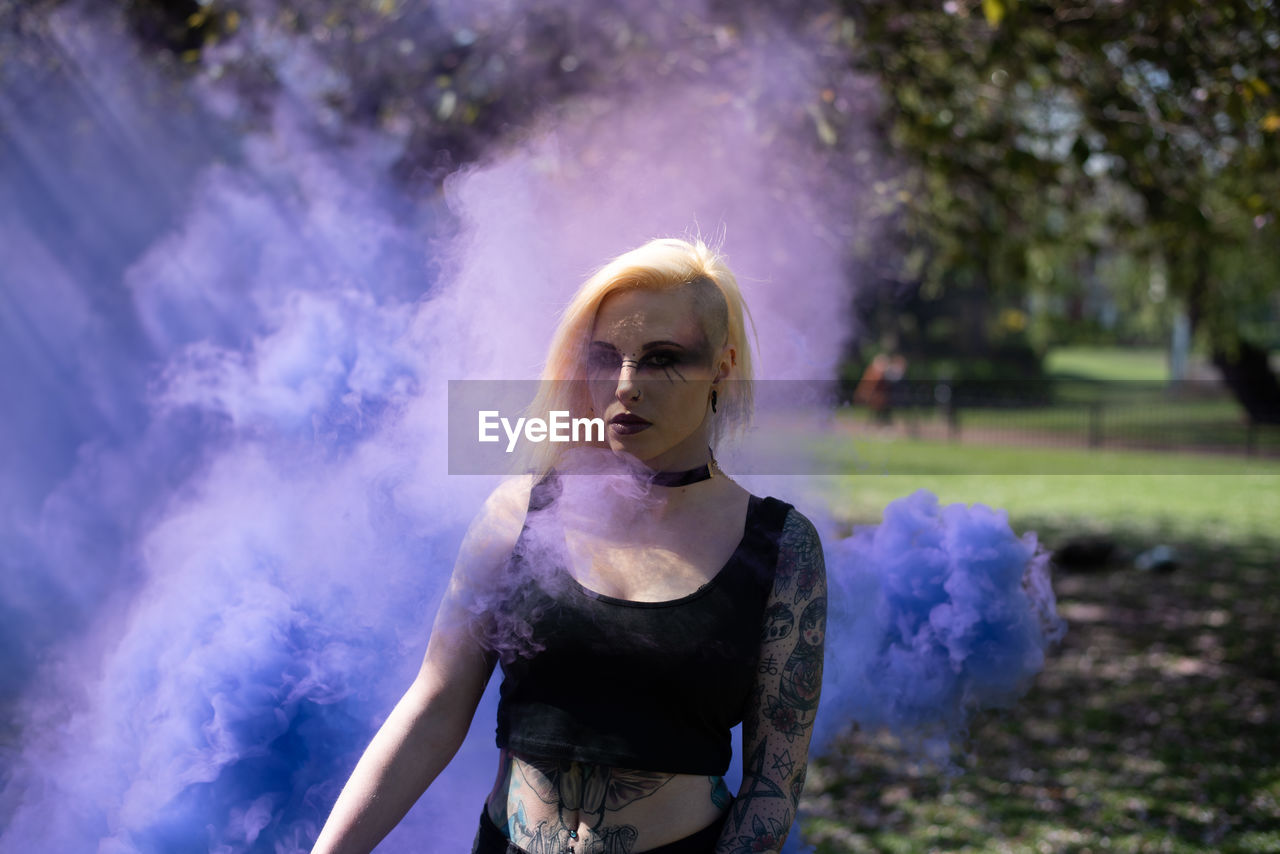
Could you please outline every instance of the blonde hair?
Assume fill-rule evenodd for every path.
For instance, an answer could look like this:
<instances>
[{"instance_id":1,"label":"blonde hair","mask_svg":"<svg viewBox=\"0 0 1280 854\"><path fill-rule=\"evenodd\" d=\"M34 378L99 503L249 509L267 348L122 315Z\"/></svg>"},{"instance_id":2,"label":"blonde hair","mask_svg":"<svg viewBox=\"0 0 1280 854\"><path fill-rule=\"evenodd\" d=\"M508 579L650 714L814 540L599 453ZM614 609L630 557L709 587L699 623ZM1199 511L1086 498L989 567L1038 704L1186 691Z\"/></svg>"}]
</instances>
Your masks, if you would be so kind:
<instances>
[{"instance_id":1,"label":"blonde hair","mask_svg":"<svg viewBox=\"0 0 1280 854\"><path fill-rule=\"evenodd\" d=\"M705 335L714 351L726 345L735 349L735 373L719 393L711 437L713 444L748 427L754 410L752 357L745 330L745 320L751 319L736 280L722 256L698 239L691 242L671 237L651 241L608 262L585 281L566 306L551 341L537 394L527 412L531 417L548 418L551 411L568 411L571 419L591 417L591 405L584 381L586 356L594 322L602 302L612 293L630 290L674 291L691 285L694 303ZM519 462L520 469L541 478L573 443L524 443L528 451Z\"/></svg>"}]
</instances>

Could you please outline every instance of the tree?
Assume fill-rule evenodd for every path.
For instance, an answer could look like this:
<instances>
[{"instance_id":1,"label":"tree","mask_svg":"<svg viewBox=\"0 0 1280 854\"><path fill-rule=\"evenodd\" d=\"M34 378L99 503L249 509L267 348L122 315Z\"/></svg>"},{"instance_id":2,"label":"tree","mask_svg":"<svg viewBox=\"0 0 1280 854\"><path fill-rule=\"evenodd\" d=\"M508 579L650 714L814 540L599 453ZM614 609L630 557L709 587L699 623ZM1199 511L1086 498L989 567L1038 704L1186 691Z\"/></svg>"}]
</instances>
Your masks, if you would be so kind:
<instances>
[{"instance_id":1,"label":"tree","mask_svg":"<svg viewBox=\"0 0 1280 854\"><path fill-rule=\"evenodd\" d=\"M901 157L899 231L924 249L905 254L907 274L916 274L927 294L961 271L978 271L994 288L1023 292L1044 283L1033 261L1049 249L1092 263L1104 251L1126 250L1161 264L1231 389L1254 420L1280 422L1280 388L1267 363L1267 328L1238 322L1242 313L1256 314L1276 292L1276 279L1241 274L1240 257L1255 258L1255 268L1275 272L1280 242L1280 20L1274 0L1173 0L1159 5L1117 0L950 0L941 4L919 0L844 0L842 6L854 33L849 52L855 65L877 74L889 98L882 129Z\"/></svg>"}]
</instances>

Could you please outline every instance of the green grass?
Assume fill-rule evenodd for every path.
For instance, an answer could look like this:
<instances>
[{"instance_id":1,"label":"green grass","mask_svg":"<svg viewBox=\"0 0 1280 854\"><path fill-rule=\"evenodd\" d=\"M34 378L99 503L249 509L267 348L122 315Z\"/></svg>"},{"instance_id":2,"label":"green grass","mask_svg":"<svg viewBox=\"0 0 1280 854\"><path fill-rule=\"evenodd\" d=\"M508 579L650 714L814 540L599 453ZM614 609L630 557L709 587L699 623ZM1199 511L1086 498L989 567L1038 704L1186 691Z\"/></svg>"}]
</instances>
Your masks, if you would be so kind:
<instances>
[{"instance_id":1,"label":"green grass","mask_svg":"<svg viewBox=\"0 0 1280 854\"><path fill-rule=\"evenodd\" d=\"M1084 532L1115 540L1112 563L1055 572L1054 585L1069 632L1028 694L1011 711L978 716L952 758L958 775L924 765L887 733L849 731L812 762L803 804L805 841L822 854L849 851L932 852L1280 852L1280 635L1274 628L1280 609L1280 465L1243 461L1248 473L1141 474L1155 464L1150 455L1111 451L1083 455L1051 449L893 442L884 475L871 470L854 442L826 439L817 441L827 464L855 474L813 479L813 487L837 516L851 522L875 522L889 501L925 487L945 502L979 502L1007 509L1016 531L1035 529L1050 549ZM1160 541L1176 548L1180 566L1170 574L1154 575L1133 569L1132 556ZM1053 468L1065 473L1013 473L1018 468ZM974 473L982 466L1004 473Z\"/></svg>"},{"instance_id":2,"label":"green grass","mask_svg":"<svg viewBox=\"0 0 1280 854\"><path fill-rule=\"evenodd\" d=\"M878 522L887 503L923 488L934 492L943 503L979 503L1006 509L1019 531L1049 519L1063 525L1074 519L1081 528L1100 533L1137 528L1149 531L1194 531L1226 540L1274 531L1280 514L1280 473L1248 475L1131 475L1065 474L1043 475L865 475L811 478L811 487L846 521L859 524Z\"/></svg>"},{"instance_id":3,"label":"green grass","mask_svg":"<svg viewBox=\"0 0 1280 854\"><path fill-rule=\"evenodd\" d=\"M875 435L853 430L846 418L827 419L824 433L806 427L822 417L802 410L757 418L757 444L750 449L754 461L779 472L806 470L785 457L799 446L811 451L810 474L801 483L848 523L877 522L888 502L925 487L947 502L981 502L1007 509L1015 524L1024 528L1042 520L1071 519L1093 530L1140 528L1214 532L1224 537L1247 536L1276 529L1280 513L1280 459L1227 454L1201 454L1013 444L1016 437L1001 445L941 439L914 439L898 434ZM770 452L780 458L762 463Z\"/></svg>"},{"instance_id":4,"label":"green grass","mask_svg":"<svg viewBox=\"0 0 1280 854\"><path fill-rule=\"evenodd\" d=\"M1130 398L1122 402L1100 403L1100 412L1105 433L1110 434L1118 427L1137 428L1150 432L1165 432L1185 426L1223 430L1234 429L1243 430L1245 418L1242 408L1233 400L1172 400L1156 399L1134 400ZM1082 436L1091 410L1087 402L1067 405L1010 409L965 409L960 412L961 426L1002 427L1043 431L1066 430Z\"/></svg>"},{"instance_id":5,"label":"green grass","mask_svg":"<svg viewBox=\"0 0 1280 854\"><path fill-rule=\"evenodd\" d=\"M887 504L918 489L929 489L944 503L982 503L1008 510L1011 524L1021 531L1043 525L1070 526L1095 533L1176 531L1227 540L1280 534L1280 460L1138 451L1092 451L1082 448L995 446L912 439L851 439L826 436L811 440L821 468L833 474L808 478L804 483L841 518L852 524L878 523Z\"/></svg>"},{"instance_id":6,"label":"green grass","mask_svg":"<svg viewBox=\"0 0 1280 854\"><path fill-rule=\"evenodd\" d=\"M1045 356L1045 371L1053 380L1054 406L1007 408L964 408L959 417L964 429L1031 431L1046 439L1073 439L1083 442L1094 425L1105 441L1131 445L1152 443L1168 446L1244 447L1249 440L1244 410L1225 389L1211 382L1190 382L1170 388L1166 351L1159 348L1059 347ZM1280 450L1280 428L1259 429L1252 438L1261 449ZM1091 426L1091 404L1101 419Z\"/></svg>"},{"instance_id":7,"label":"green grass","mask_svg":"<svg viewBox=\"0 0 1280 854\"><path fill-rule=\"evenodd\" d=\"M1058 474L1081 473L1130 475L1137 474L1227 474L1280 473L1280 459L1239 455L1089 448L1082 446L1055 447L1011 442L1027 439L1011 430L1006 444L935 439L913 439L907 436L833 433L813 440L812 446L820 461L833 472L856 474Z\"/></svg>"},{"instance_id":8,"label":"green grass","mask_svg":"<svg viewBox=\"0 0 1280 854\"><path fill-rule=\"evenodd\" d=\"M1101 446L1230 451L1243 452L1251 444L1255 453L1280 455L1280 425L1257 425L1251 429L1244 409L1222 389L1199 383L1173 390L1161 383L1074 381L1054 384L1051 405L998 405L998 399L983 406L962 406L954 416L959 435L967 440L994 441L1012 435L1024 442L1086 446L1095 441ZM901 408L894 413L896 423L926 437L950 435L955 431L938 408ZM852 430L865 430L872 418L863 407L841 409L836 417Z\"/></svg>"},{"instance_id":9,"label":"green grass","mask_svg":"<svg viewBox=\"0 0 1280 854\"><path fill-rule=\"evenodd\" d=\"M1119 385L1097 387L1092 390L1072 389L1058 397L1074 399L1051 406L1018 408L968 408L959 412L960 433L970 432L980 437L996 433L1014 433L1046 443L1061 442L1084 445L1095 430L1101 445L1142 445L1171 448L1234 449L1243 451L1250 440L1249 429L1244 411L1234 399L1171 399L1157 389ZM1257 426L1252 437L1256 451L1269 454L1280 450L1280 427ZM920 427L940 432L946 428L938 414L931 412L921 416L904 412L903 418L920 417Z\"/></svg>"},{"instance_id":10,"label":"green grass","mask_svg":"<svg viewBox=\"0 0 1280 854\"><path fill-rule=\"evenodd\" d=\"M1169 377L1167 354L1163 349L1142 349L1111 347L1060 347L1052 350L1045 356L1045 370L1049 375L1100 380L1122 380L1167 381Z\"/></svg>"},{"instance_id":11,"label":"green grass","mask_svg":"<svg viewBox=\"0 0 1280 854\"><path fill-rule=\"evenodd\" d=\"M1134 528L1213 532L1226 538L1271 532L1280 518L1280 461L1131 451L989 446L918 440L851 440L825 436L812 441L822 469L834 475L809 479L810 487L840 516L853 523L877 522L887 502L922 488L931 490L944 502L982 503L1007 509L1015 526L1046 520L1076 519L1093 531Z\"/></svg>"}]
</instances>

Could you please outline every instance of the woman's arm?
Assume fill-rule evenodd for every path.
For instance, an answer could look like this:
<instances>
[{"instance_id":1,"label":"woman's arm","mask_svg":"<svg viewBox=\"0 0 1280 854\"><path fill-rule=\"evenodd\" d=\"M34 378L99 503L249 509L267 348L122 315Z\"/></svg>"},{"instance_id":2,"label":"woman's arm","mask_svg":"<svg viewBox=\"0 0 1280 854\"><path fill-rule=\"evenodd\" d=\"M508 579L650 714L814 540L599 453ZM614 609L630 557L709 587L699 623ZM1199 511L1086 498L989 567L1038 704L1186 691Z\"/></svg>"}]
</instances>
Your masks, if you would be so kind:
<instances>
[{"instance_id":1,"label":"woman's arm","mask_svg":"<svg viewBox=\"0 0 1280 854\"><path fill-rule=\"evenodd\" d=\"M796 815L807 766L807 753L821 688L826 617L826 583L824 559L818 534L809 520L793 509L787 515L779 544L779 558L773 590L766 606L755 690L743 723L743 780L717 846L716 853L780 851Z\"/></svg>"},{"instance_id":2,"label":"woman's arm","mask_svg":"<svg viewBox=\"0 0 1280 854\"><path fill-rule=\"evenodd\" d=\"M439 676L424 662L423 669L373 738L342 791L312 851L316 854L367 853L396 825L455 754L465 736L491 669L491 664L451 668L459 675L451 680Z\"/></svg>"},{"instance_id":3,"label":"woman's arm","mask_svg":"<svg viewBox=\"0 0 1280 854\"><path fill-rule=\"evenodd\" d=\"M464 538L449 586L441 604L419 674L373 738L339 796L311 854L368 853L389 833L453 757L464 739L495 663L471 628L476 596L485 592L517 541L528 502L529 484L527 477L505 481L491 496Z\"/></svg>"}]
</instances>

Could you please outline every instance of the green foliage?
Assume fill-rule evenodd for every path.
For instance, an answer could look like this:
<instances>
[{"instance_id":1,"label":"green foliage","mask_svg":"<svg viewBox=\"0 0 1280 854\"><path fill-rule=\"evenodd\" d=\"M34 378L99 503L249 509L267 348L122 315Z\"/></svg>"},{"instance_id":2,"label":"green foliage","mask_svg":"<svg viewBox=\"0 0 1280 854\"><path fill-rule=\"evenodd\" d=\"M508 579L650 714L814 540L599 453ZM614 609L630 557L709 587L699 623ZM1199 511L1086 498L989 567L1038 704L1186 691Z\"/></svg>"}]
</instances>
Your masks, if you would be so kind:
<instances>
[{"instance_id":1,"label":"green foliage","mask_svg":"<svg viewBox=\"0 0 1280 854\"><path fill-rule=\"evenodd\" d=\"M858 263L850 276L864 295L860 315L873 339L885 330L915 345L917 364L934 358L937 341L949 341L954 359L1000 361L989 352L1018 343L1001 339L997 318L1010 309L1028 315L1018 365L1056 343L1119 342L1152 345L1167 338L1174 311L1186 309L1208 350L1233 359L1238 339L1269 347L1280 338L1280 11L1275 0L1174 0L1156 4L1127 0L807 0L781 6L760 0L711 4L706 14L679 14L664 4L522 2L519 16L504 8L470 26L454 25L435 6L394 0L262 2L227 0L125 0L120 14L161 60L232 86L267 119L281 71L281 45L293 43L333 73L317 84L317 119L339 135L373 125L407 141L396 172L406 185L427 192L493 145L520 136L542 115L585 94L604 97L661 74L674 85L706 82L762 20L795 28L825 57L846 57L852 73L823 71L811 102L790 104L785 112L808 129L827 169L849 170L868 191L848 203ZM940 303L953 298L987 305L945 333L917 310L914 329L899 325L905 299ZM0 1L0 20L39 20L60 0ZM728 100L768 98L769 86L722 94ZM1114 306L1115 323L1093 321L1099 299ZM762 145L778 130L760 127Z\"/></svg>"},{"instance_id":2,"label":"green foliage","mask_svg":"<svg viewBox=\"0 0 1280 854\"><path fill-rule=\"evenodd\" d=\"M902 277L918 276L926 297L951 289L961 271L979 276L995 294L1046 293L1074 299L1095 279L1097 264L1111 257L1135 268L1153 259L1163 265L1171 295L1185 303L1216 349L1242 335L1256 340L1276 334L1273 304L1280 242L1280 16L1271 0L1181 0L1158 4L1088 0L1060 3L960 0L945 3L861 1L843 4L858 36L852 56L858 66L876 74L888 95L884 124L903 167L893 183L897 229L905 246ZM1149 283L1131 275L1102 281L1130 311ZM1165 321L1157 310L1122 337L1148 340Z\"/></svg>"},{"instance_id":3,"label":"green foliage","mask_svg":"<svg viewBox=\"0 0 1280 854\"><path fill-rule=\"evenodd\" d=\"M718 86L721 69L740 60L745 39L781 22L805 28L816 16L827 25L808 30L823 51L839 51L839 21L824 0L804 0L779 11L762 0L741 4L714 4L709 14L683 13L669 5L528 0L470 8L391 0L127 0L124 11L135 31L162 58L182 57L182 64L239 91L239 103L255 104L267 119L282 77L299 73L290 60L315 63L315 118L340 138L373 126L407 142L396 176L412 190L431 193L449 176L497 146L520 140L539 120L554 119L557 109L602 109L609 97L651 87L659 78L673 86ZM830 168L851 168L860 133L852 119L841 80L819 80L812 101L763 111L771 116L758 127L760 141L791 139L801 127L816 150L846 155ZM716 94L744 105L780 96L767 79L760 85ZM839 61L828 66L847 77ZM795 127L779 128L784 116ZM49 7L61 0L40 0Z\"/></svg>"}]
</instances>

